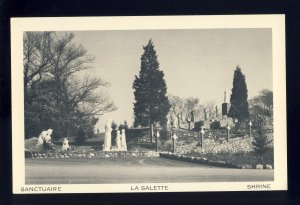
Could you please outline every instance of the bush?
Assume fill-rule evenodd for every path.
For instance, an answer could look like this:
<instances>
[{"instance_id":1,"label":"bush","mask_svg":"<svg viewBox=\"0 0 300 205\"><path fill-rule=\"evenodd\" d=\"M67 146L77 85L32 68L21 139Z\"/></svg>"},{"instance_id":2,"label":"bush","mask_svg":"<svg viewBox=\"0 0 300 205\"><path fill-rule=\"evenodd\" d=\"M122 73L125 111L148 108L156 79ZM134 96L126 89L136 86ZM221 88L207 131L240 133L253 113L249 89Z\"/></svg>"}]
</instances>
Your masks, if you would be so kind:
<instances>
[{"instance_id":1,"label":"bush","mask_svg":"<svg viewBox=\"0 0 300 205\"><path fill-rule=\"evenodd\" d=\"M126 139L130 141L140 141L138 140L144 141L142 140L150 141L150 131L148 130L151 130L147 127L148 128L131 128L127 130L126 131Z\"/></svg>"},{"instance_id":2,"label":"bush","mask_svg":"<svg viewBox=\"0 0 300 205\"><path fill-rule=\"evenodd\" d=\"M195 122L194 125L194 129L193 130L198 132L202 129L201 128L204 124L204 122L202 121L197 121L199 122Z\"/></svg>"},{"instance_id":3,"label":"bush","mask_svg":"<svg viewBox=\"0 0 300 205\"><path fill-rule=\"evenodd\" d=\"M81 127L78 129L78 132L76 138L75 138L78 143L82 143L86 141L87 139L87 133L85 129Z\"/></svg>"},{"instance_id":4,"label":"bush","mask_svg":"<svg viewBox=\"0 0 300 205\"><path fill-rule=\"evenodd\" d=\"M53 150L54 148L54 144L50 142L48 142L48 143L44 141L43 146L43 150L46 151Z\"/></svg>"},{"instance_id":5,"label":"bush","mask_svg":"<svg viewBox=\"0 0 300 205\"><path fill-rule=\"evenodd\" d=\"M262 128L260 128L257 133L257 134L254 138L253 142L252 143L254 147L254 151L259 154L262 154L270 150L270 144L271 140L268 137L263 131Z\"/></svg>"},{"instance_id":6,"label":"bush","mask_svg":"<svg viewBox=\"0 0 300 205\"><path fill-rule=\"evenodd\" d=\"M221 127L220 121L215 121L211 123L210 126L211 129L220 129Z\"/></svg>"},{"instance_id":7,"label":"bush","mask_svg":"<svg viewBox=\"0 0 300 205\"><path fill-rule=\"evenodd\" d=\"M161 131L160 129L160 140L168 140L171 136L171 132L170 131L166 129L162 129Z\"/></svg>"}]
</instances>

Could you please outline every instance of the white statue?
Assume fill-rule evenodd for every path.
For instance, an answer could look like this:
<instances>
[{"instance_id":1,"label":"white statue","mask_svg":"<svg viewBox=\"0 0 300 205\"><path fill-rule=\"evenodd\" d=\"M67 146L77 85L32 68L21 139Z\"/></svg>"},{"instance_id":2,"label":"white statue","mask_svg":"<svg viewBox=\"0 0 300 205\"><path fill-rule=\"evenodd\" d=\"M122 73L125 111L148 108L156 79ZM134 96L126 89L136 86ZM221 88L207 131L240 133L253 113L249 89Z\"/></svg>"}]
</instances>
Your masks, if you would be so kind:
<instances>
[{"instance_id":1,"label":"white statue","mask_svg":"<svg viewBox=\"0 0 300 205\"><path fill-rule=\"evenodd\" d=\"M121 137L120 132L121 131L117 130L116 143L116 148L119 152L121 149Z\"/></svg>"},{"instance_id":2,"label":"white statue","mask_svg":"<svg viewBox=\"0 0 300 205\"><path fill-rule=\"evenodd\" d=\"M111 149L111 130L112 132L111 123L111 119L108 119L106 124L105 127L105 131L104 142L103 151L110 151Z\"/></svg>"},{"instance_id":3,"label":"white statue","mask_svg":"<svg viewBox=\"0 0 300 205\"><path fill-rule=\"evenodd\" d=\"M121 140L121 150L123 151L127 151L126 137L125 133L125 129L122 129Z\"/></svg>"},{"instance_id":4,"label":"white statue","mask_svg":"<svg viewBox=\"0 0 300 205\"><path fill-rule=\"evenodd\" d=\"M43 148L43 144L45 143L50 144L51 142L51 137L53 130L51 129L46 130L48 131L42 131L40 135L39 136L37 145L36 143L36 148L40 150L44 149Z\"/></svg>"},{"instance_id":5,"label":"white statue","mask_svg":"<svg viewBox=\"0 0 300 205\"><path fill-rule=\"evenodd\" d=\"M68 151L66 150L70 149L70 147L68 143L68 141L65 137L63 143L62 147L62 151Z\"/></svg>"}]
</instances>

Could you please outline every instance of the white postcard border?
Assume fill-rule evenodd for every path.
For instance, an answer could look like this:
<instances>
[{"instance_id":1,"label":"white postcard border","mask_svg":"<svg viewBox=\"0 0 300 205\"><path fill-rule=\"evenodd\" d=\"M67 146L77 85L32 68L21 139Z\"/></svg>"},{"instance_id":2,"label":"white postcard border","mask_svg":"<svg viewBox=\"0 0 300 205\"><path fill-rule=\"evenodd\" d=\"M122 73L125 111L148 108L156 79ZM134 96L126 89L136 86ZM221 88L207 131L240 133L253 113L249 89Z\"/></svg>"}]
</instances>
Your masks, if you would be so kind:
<instances>
[{"instance_id":1,"label":"white postcard border","mask_svg":"<svg viewBox=\"0 0 300 205\"><path fill-rule=\"evenodd\" d=\"M160 192L166 191L171 192L202 191L248 191L247 185L262 184L270 184L270 190L287 190L287 150L286 111L285 50L285 15L229 15L219 16L164 16L122 17L76 17L60 18L56 17L50 18L11 18L11 48L12 112L12 133L13 193L17 194L48 193L97 193L142 192L144 191L132 190L132 186L167 186L169 190L153 190ZM194 183L148 183L138 184L134 183L130 184L77 184L67 185L63 184L55 185L25 185L25 167L24 144L24 110L23 65L23 31L68 31L91 30L136 30L159 29L223 29L225 28L272 28L273 87L274 101L274 181L266 182L216 182ZM27 187L60 187L59 191L42 191L24 192L21 190Z\"/></svg>"}]
</instances>

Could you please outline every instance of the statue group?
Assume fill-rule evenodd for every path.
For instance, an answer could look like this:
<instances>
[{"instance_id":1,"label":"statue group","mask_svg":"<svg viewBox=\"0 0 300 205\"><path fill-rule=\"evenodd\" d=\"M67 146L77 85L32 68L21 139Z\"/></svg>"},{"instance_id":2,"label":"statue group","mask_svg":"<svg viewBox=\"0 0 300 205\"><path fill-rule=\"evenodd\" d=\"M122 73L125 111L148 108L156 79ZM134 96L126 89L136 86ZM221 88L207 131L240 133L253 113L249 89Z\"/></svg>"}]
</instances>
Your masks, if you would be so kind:
<instances>
[{"instance_id":1,"label":"statue group","mask_svg":"<svg viewBox=\"0 0 300 205\"><path fill-rule=\"evenodd\" d=\"M105 127L105 133L104 140L103 151L127 151L126 137L125 133L125 129L123 129L120 131L117 127L114 131L111 127L112 121L109 119L106 124ZM112 133L116 134L115 135L112 139ZM113 140L113 144L112 142ZM112 132L113 131L115 132Z\"/></svg>"},{"instance_id":2,"label":"statue group","mask_svg":"<svg viewBox=\"0 0 300 205\"><path fill-rule=\"evenodd\" d=\"M52 139L51 134L52 136L53 131L52 129L48 129L41 132L41 134L40 134L37 142L36 147L38 151L45 151L51 149L55 149L54 146L53 142L52 144ZM71 149L68 142L67 138L64 138L64 140L62 146L62 151L66 151Z\"/></svg>"}]
</instances>

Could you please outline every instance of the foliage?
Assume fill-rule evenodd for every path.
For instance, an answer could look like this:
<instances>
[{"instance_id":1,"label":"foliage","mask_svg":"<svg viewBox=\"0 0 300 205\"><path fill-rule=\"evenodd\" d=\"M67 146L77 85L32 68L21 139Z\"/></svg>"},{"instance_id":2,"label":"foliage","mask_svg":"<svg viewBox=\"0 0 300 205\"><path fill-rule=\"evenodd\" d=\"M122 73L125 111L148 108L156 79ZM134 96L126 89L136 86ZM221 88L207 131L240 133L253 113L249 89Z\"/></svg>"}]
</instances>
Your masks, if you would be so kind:
<instances>
[{"instance_id":1,"label":"foliage","mask_svg":"<svg viewBox=\"0 0 300 205\"><path fill-rule=\"evenodd\" d=\"M78 132L76 138L75 138L77 142L82 143L86 141L88 137L87 138L87 133L85 129L82 127L81 126L78 130Z\"/></svg>"},{"instance_id":2,"label":"foliage","mask_svg":"<svg viewBox=\"0 0 300 205\"><path fill-rule=\"evenodd\" d=\"M271 144L271 140L268 137L264 132L262 126L261 126L254 138L253 142L252 143L254 147L254 151L259 154L262 154L270 150L271 149L270 142Z\"/></svg>"},{"instance_id":3,"label":"foliage","mask_svg":"<svg viewBox=\"0 0 300 205\"><path fill-rule=\"evenodd\" d=\"M44 141L43 144L43 150L47 152L47 151L55 149L55 147L53 143L49 142L48 143Z\"/></svg>"},{"instance_id":4,"label":"foliage","mask_svg":"<svg viewBox=\"0 0 300 205\"><path fill-rule=\"evenodd\" d=\"M256 96L249 100L250 107L250 111L251 119L253 122L259 122L260 119L265 118L270 118L272 121L273 113L273 92L269 90L265 89L259 92L261 93L257 96Z\"/></svg>"},{"instance_id":5,"label":"foliage","mask_svg":"<svg viewBox=\"0 0 300 205\"><path fill-rule=\"evenodd\" d=\"M97 78L77 75L82 71L90 68L93 59L82 46L73 43L74 34L66 32L24 32L24 54L24 95L25 101L25 137L27 138L38 135L42 130L50 128L54 129L53 138L65 137L69 137L77 134L79 127L83 127L89 136L93 135L96 116L116 109L113 103L103 91L109 84Z\"/></svg>"},{"instance_id":6,"label":"foliage","mask_svg":"<svg viewBox=\"0 0 300 205\"><path fill-rule=\"evenodd\" d=\"M149 127L145 128L130 128L127 130L126 131L126 139L129 141L142 141L144 139L145 141L149 140Z\"/></svg>"},{"instance_id":7,"label":"foliage","mask_svg":"<svg viewBox=\"0 0 300 205\"><path fill-rule=\"evenodd\" d=\"M247 120L249 117L249 107L247 99L248 97L248 92L245 77L242 72L239 66L238 66L234 72L233 84L232 93L230 99L231 106L228 115L229 117L236 118L240 122Z\"/></svg>"},{"instance_id":8,"label":"foliage","mask_svg":"<svg viewBox=\"0 0 300 205\"><path fill-rule=\"evenodd\" d=\"M201 128L204 124L204 122L202 121L197 121L199 122L195 122L194 125L194 129L193 130L197 132L198 132L202 129Z\"/></svg>"},{"instance_id":9,"label":"foliage","mask_svg":"<svg viewBox=\"0 0 300 205\"><path fill-rule=\"evenodd\" d=\"M220 121L215 121L211 123L210 126L211 129L220 129L221 127Z\"/></svg>"},{"instance_id":10,"label":"foliage","mask_svg":"<svg viewBox=\"0 0 300 205\"><path fill-rule=\"evenodd\" d=\"M79 128L77 129L74 129L74 133L77 130L78 130L77 133L76 138L75 138L77 142L82 143L86 141L88 137L89 138L93 138L95 137L95 133L94 128L97 122L98 122L98 118L97 118L93 116L91 117L84 117L76 119L78 120L77 124L79 124Z\"/></svg>"},{"instance_id":11,"label":"foliage","mask_svg":"<svg viewBox=\"0 0 300 205\"><path fill-rule=\"evenodd\" d=\"M58 110L55 104L53 99L55 94L51 88L55 82L52 81L43 81L37 84L26 94L28 95L25 101L25 134L30 137L34 136L38 136L42 130L45 130L52 126L53 122L55 122L55 117ZM56 129L53 134L54 138L57 131Z\"/></svg>"},{"instance_id":12,"label":"foliage","mask_svg":"<svg viewBox=\"0 0 300 205\"><path fill-rule=\"evenodd\" d=\"M178 117L179 119L180 127L185 127L185 123L188 121L193 122L195 122L195 115L198 121L199 119L199 115L204 112L202 111L204 107L199 104L200 100L197 98L192 97L184 98L170 94L168 96L171 106L170 113L169 111L168 117L170 124L175 125L173 126L178 126Z\"/></svg>"},{"instance_id":13,"label":"foliage","mask_svg":"<svg viewBox=\"0 0 300 205\"><path fill-rule=\"evenodd\" d=\"M141 58L141 68L139 74L139 76L135 76L135 79L133 85L135 99L134 108L134 117L135 115L134 127L141 126L147 126L158 123L163 126L167 123L167 115L170 109L170 105L167 95L167 88L166 83L164 79L164 75L163 71L159 70L159 61L158 63L156 52L153 43L150 39L147 46L143 46L144 52Z\"/></svg>"},{"instance_id":14,"label":"foliage","mask_svg":"<svg viewBox=\"0 0 300 205\"><path fill-rule=\"evenodd\" d=\"M166 129L162 129L161 131L160 129L160 140L166 141L166 140L170 139L171 135L171 132L170 131Z\"/></svg>"}]
</instances>

